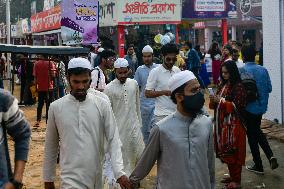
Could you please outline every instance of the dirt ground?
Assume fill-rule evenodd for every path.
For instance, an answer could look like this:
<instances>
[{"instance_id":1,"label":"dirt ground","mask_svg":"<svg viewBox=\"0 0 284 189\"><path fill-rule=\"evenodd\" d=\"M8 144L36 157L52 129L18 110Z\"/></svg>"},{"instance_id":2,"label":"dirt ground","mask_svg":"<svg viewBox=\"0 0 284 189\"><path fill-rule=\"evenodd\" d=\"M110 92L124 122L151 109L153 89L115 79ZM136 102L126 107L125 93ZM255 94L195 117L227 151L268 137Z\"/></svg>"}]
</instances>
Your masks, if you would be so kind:
<instances>
[{"instance_id":1,"label":"dirt ground","mask_svg":"<svg viewBox=\"0 0 284 189\"><path fill-rule=\"evenodd\" d=\"M269 140L273 151L278 158L280 166L277 170L273 171L269 170L269 165L263 153L261 154L265 168L265 175L261 176L251 173L247 171L243 167L242 178L242 189L253 189L257 188L278 189L282 189L284 185L284 167L282 166L284 163L284 145L278 141L273 140ZM30 146L30 151L29 160L27 164L23 182L24 182L26 189L43 189L42 172L42 167L44 147L45 129L46 124L42 122L39 129L32 129L32 138ZM216 159L216 188L219 189L223 187L219 182L228 172L226 166ZM141 188L148 189L155 189L155 184L156 168L154 168L141 184ZM27 119L32 127L35 122L36 118L36 105L28 107L22 107L21 110L23 110ZM252 161L250 150L247 144L247 162L249 165ZM14 95L18 98L18 91L19 86L18 85ZM57 177L56 184L57 188L59 188L59 177ZM12 142L10 142L10 149L12 149ZM212 115L213 111L208 111ZM208 99L206 104L208 107ZM10 151L13 153L13 150ZM13 154L10 155L13 157Z\"/></svg>"},{"instance_id":2,"label":"dirt ground","mask_svg":"<svg viewBox=\"0 0 284 189\"><path fill-rule=\"evenodd\" d=\"M27 163L23 181L25 189L40 189L44 188L44 184L42 178L42 172L44 153L44 148L45 134L46 126L44 118L38 129L32 129L32 135L30 144L30 148L29 159ZM31 106L21 107L19 108L24 112L25 116L32 127L36 121L36 105ZM141 183L141 187L146 189L150 189L154 188L154 180L156 173L156 169L154 168L147 178ZM16 86L14 95L19 99L19 86ZM10 145L11 157L13 157L13 144L11 140L8 145ZM55 188L59 188L59 177L57 177L57 181L55 182L57 187ZM43 109L43 114L45 117L45 106ZM57 174L58 176L58 171Z\"/></svg>"},{"instance_id":3,"label":"dirt ground","mask_svg":"<svg viewBox=\"0 0 284 189\"><path fill-rule=\"evenodd\" d=\"M29 159L26 166L26 170L25 170L23 183L24 183L26 189L43 189L44 185L42 178L42 170L43 164L45 133L46 127L45 118L41 123L39 128L37 129L32 128L32 136L31 140L30 147ZM147 177L141 182L141 189L155 189L155 178L157 174L156 167L154 167ZM36 120L36 105L31 106L20 107L31 126L31 127L35 124ZM19 86L16 85L14 95L19 99L20 95L19 94L19 90L20 92ZM13 151L12 142L10 142L11 157L13 157ZM57 175L57 181L55 182L57 187L55 188L59 188L59 178ZM43 109L43 116L45 116L45 106ZM58 176L58 170L57 173Z\"/></svg>"}]
</instances>

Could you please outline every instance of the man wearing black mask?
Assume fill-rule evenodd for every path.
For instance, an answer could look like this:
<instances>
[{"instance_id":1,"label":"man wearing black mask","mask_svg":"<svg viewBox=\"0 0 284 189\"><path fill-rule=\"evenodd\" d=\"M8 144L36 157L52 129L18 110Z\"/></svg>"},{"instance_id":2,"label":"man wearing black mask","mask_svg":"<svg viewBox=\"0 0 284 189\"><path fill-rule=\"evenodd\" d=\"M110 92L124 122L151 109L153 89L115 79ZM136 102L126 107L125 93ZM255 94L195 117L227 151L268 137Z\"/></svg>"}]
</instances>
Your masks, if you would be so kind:
<instances>
[{"instance_id":1,"label":"man wearing black mask","mask_svg":"<svg viewBox=\"0 0 284 189\"><path fill-rule=\"evenodd\" d=\"M200 90L200 84L192 72L188 71L183 71L172 76L169 82L169 88L171 92L171 99L177 106L176 112L159 122L152 128L148 143L136 167L130 177L133 187L137 187L139 181L146 177L157 160L158 166L158 178L157 189L187 188L188 189L211 189L215 188L215 162L213 146L212 123L210 119L202 114L202 108L205 102L204 97Z\"/></svg>"}]
</instances>

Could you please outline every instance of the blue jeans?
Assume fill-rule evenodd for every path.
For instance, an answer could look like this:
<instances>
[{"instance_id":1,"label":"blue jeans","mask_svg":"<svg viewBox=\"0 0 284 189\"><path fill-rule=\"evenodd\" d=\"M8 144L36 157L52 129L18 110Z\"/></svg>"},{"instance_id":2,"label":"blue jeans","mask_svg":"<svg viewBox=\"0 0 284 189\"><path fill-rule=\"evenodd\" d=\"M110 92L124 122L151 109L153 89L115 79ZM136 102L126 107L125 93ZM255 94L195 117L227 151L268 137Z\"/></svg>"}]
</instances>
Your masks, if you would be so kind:
<instances>
[{"instance_id":1,"label":"blue jeans","mask_svg":"<svg viewBox=\"0 0 284 189\"><path fill-rule=\"evenodd\" d=\"M152 106L154 107L145 106L141 105L141 110L142 124L141 133L142 131L144 143L147 144L149 138L151 127L153 117L154 113L154 108L156 107Z\"/></svg>"},{"instance_id":2,"label":"blue jeans","mask_svg":"<svg viewBox=\"0 0 284 189\"><path fill-rule=\"evenodd\" d=\"M55 100L56 100L63 97L64 95L65 97L65 90L64 85L59 85L55 88L53 89L55 89L54 92L53 96Z\"/></svg>"},{"instance_id":3,"label":"blue jeans","mask_svg":"<svg viewBox=\"0 0 284 189\"><path fill-rule=\"evenodd\" d=\"M65 97L65 90L63 85L59 85L61 86L58 86L59 94L59 98L63 97L64 95Z\"/></svg>"}]
</instances>

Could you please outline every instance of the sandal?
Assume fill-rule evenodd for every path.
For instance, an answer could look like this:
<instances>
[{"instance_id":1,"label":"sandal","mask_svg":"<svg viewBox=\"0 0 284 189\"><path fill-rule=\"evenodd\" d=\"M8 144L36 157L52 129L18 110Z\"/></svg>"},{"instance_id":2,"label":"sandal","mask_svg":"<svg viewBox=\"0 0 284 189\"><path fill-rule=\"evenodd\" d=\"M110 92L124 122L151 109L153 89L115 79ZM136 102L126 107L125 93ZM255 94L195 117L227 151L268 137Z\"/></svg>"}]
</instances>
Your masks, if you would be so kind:
<instances>
[{"instance_id":1,"label":"sandal","mask_svg":"<svg viewBox=\"0 0 284 189\"><path fill-rule=\"evenodd\" d=\"M224 189L241 189L241 184L239 183L234 182L230 182L230 183L225 185L223 188Z\"/></svg>"},{"instance_id":2,"label":"sandal","mask_svg":"<svg viewBox=\"0 0 284 189\"><path fill-rule=\"evenodd\" d=\"M226 183L224 184L232 182L232 178L230 177L225 177L219 182L224 183Z\"/></svg>"}]
</instances>

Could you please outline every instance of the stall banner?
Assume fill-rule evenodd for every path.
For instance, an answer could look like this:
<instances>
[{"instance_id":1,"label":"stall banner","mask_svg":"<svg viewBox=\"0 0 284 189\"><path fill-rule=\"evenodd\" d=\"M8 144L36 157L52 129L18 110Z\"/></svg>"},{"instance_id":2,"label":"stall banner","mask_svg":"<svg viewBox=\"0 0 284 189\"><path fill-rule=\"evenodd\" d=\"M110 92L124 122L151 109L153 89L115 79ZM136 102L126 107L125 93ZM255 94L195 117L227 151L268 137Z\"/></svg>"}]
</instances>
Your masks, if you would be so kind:
<instances>
[{"instance_id":1,"label":"stall banner","mask_svg":"<svg viewBox=\"0 0 284 189\"><path fill-rule=\"evenodd\" d=\"M120 2L115 0L100 0L99 3L99 26L101 27L110 26L114 26L118 25L117 8L117 7Z\"/></svg>"},{"instance_id":2,"label":"stall banner","mask_svg":"<svg viewBox=\"0 0 284 189\"><path fill-rule=\"evenodd\" d=\"M143 24L172 24L181 22L181 11L182 5L181 0L170 0L172 1L164 0L139 0L141 1L135 0L126 0L122 1L116 1L119 2L116 10L118 13L117 17L119 20L119 24L134 24L138 23Z\"/></svg>"},{"instance_id":3,"label":"stall banner","mask_svg":"<svg viewBox=\"0 0 284 189\"><path fill-rule=\"evenodd\" d=\"M46 31L60 29L61 23L61 7L59 6L57 6L49 10L41 12L31 16L31 27L32 33L36 33Z\"/></svg>"},{"instance_id":4,"label":"stall banner","mask_svg":"<svg viewBox=\"0 0 284 189\"><path fill-rule=\"evenodd\" d=\"M184 0L183 3L182 18L185 19L212 19L231 18L235 18L237 17L237 13L236 0Z\"/></svg>"},{"instance_id":5,"label":"stall banner","mask_svg":"<svg viewBox=\"0 0 284 189\"><path fill-rule=\"evenodd\" d=\"M98 0L62 0L62 10L61 29L61 33L62 39L64 44L68 45L83 44L93 44L97 43L98 37L98 25L99 21L98 6Z\"/></svg>"}]
</instances>

